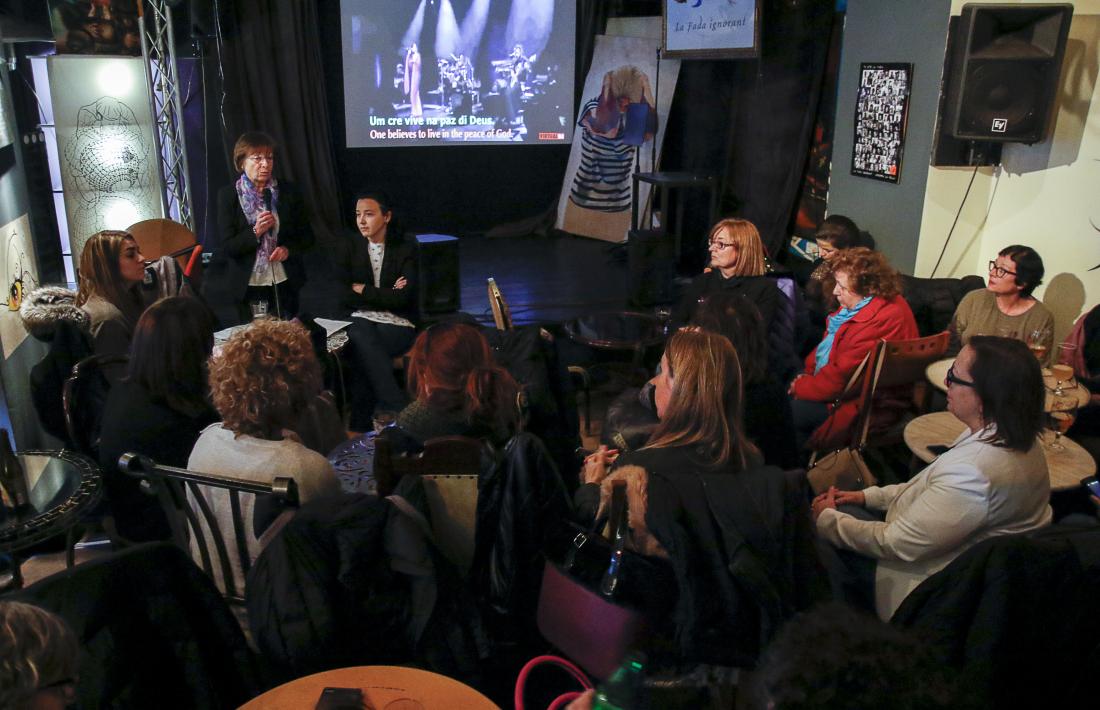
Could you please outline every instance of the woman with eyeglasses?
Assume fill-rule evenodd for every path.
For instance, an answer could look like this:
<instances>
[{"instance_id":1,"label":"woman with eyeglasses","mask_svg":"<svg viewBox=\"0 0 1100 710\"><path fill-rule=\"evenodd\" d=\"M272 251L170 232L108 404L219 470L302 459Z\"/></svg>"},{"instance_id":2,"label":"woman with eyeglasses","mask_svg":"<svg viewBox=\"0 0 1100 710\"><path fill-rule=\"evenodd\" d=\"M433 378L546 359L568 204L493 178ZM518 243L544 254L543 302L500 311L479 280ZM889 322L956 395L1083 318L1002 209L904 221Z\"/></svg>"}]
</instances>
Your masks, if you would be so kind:
<instances>
[{"instance_id":1,"label":"woman with eyeglasses","mask_svg":"<svg viewBox=\"0 0 1100 710\"><path fill-rule=\"evenodd\" d=\"M840 306L828 318L822 340L805 360L805 371L791 382L789 389L798 445L818 450L830 449L848 444L850 430L858 414L858 402L854 398L838 402L852 376L878 341L918 338L918 330L912 311L900 292L900 277L881 253L860 247L841 251L831 261L834 294ZM876 400L876 413L888 414L892 393L883 393L882 401Z\"/></svg>"},{"instance_id":2,"label":"woman with eyeglasses","mask_svg":"<svg viewBox=\"0 0 1100 710\"><path fill-rule=\"evenodd\" d=\"M948 410L967 426L950 448L909 482L848 492L832 489L814 499L813 510L819 535L832 545L822 547L835 584L852 592L847 601L875 608L881 617L887 621L908 594L928 577L942 569L972 545L992 536L1021 533L1047 526L1051 521L1049 472L1039 435L1043 426L1044 386L1040 366L1021 341L988 336L974 336L961 352L946 377Z\"/></svg>"},{"instance_id":3,"label":"woman with eyeglasses","mask_svg":"<svg viewBox=\"0 0 1100 710\"><path fill-rule=\"evenodd\" d=\"M748 220L733 218L720 220L711 230L708 239L710 259L708 268L693 280L686 290L673 314L673 322L679 326L687 323L699 302L720 291L729 291L742 296L754 304L760 312L765 330L772 321L779 305L780 293L776 283L766 276L765 256L766 252L757 228Z\"/></svg>"},{"instance_id":4,"label":"woman with eyeglasses","mask_svg":"<svg viewBox=\"0 0 1100 710\"><path fill-rule=\"evenodd\" d=\"M241 173L234 183L221 189L217 196L217 242L213 248L213 262L207 276L207 298L214 307L225 301L234 310L218 314L224 320L247 322L252 316L251 303L266 303L266 312L287 320L298 313L298 293L306 278L302 253L313 245L314 240L303 198L294 186L275 177L276 144L272 137L262 132L246 132L238 138L233 151L234 166Z\"/></svg>"},{"instance_id":5,"label":"woman with eyeglasses","mask_svg":"<svg viewBox=\"0 0 1100 710\"><path fill-rule=\"evenodd\" d=\"M1052 356L1054 320L1050 311L1032 295L1035 288L1041 284L1045 271L1041 256L1031 246L1011 245L1001 250L995 260L988 262L989 272L987 289L969 292L957 306L950 328L952 336L952 352L956 352L975 335L990 335L1013 338L1025 341L1034 333L1041 333L1035 345L1044 352L1039 362L1049 366Z\"/></svg>"}]
</instances>

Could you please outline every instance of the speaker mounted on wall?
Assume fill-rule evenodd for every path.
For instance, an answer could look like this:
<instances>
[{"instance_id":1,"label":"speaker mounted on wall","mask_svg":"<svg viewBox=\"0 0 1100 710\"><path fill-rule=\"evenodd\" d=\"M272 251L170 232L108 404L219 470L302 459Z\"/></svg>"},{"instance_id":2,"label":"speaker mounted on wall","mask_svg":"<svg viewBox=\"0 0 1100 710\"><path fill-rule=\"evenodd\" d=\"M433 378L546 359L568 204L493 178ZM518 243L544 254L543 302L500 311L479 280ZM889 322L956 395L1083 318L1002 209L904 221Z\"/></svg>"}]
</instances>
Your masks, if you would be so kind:
<instances>
[{"instance_id":1,"label":"speaker mounted on wall","mask_svg":"<svg viewBox=\"0 0 1100 710\"><path fill-rule=\"evenodd\" d=\"M947 134L954 139L970 141L1035 143L1046 138L1055 101L1069 27L1073 12L1072 4L968 4L963 6L951 46L949 72L946 77L943 123Z\"/></svg>"}]
</instances>

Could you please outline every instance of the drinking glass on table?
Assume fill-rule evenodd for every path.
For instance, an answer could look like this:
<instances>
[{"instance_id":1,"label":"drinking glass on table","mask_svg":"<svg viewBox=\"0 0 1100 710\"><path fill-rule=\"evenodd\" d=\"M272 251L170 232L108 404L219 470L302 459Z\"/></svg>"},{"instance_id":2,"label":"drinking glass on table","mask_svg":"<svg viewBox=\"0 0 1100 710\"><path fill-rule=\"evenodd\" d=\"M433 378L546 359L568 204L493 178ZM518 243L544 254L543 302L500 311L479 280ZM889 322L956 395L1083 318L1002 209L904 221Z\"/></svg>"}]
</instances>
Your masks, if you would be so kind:
<instances>
[{"instance_id":1,"label":"drinking glass on table","mask_svg":"<svg viewBox=\"0 0 1100 710\"><path fill-rule=\"evenodd\" d=\"M1028 332L1025 339L1027 346L1041 363L1045 358L1048 350L1047 340L1049 336L1049 330L1045 329L1035 329Z\"/></svg>"},{"instance_id":2,"label":"drinking glass on table","mask_svg":"<svg viewBox=\"0 0 1100 710\"><path fill-rule=\"evenodd\" d=\"M1048 416L1051 428L1055 432L1054 440L1048 448L1055 451L1064 451L1065 447L1060 441L1062 435L1066 433L1075 421L1077 406L1076 399L1059 399L1055 398L1052 409Z\"/></svg>"},{"instance_id":3,"label":"drinking glass on table","mask_svg":"<svg viewBox=\"0 0 1100 710\"><path fill-rule=\"evenodd\" d=\"M268 305L267 301L261 300L250 302L250 307L253 319L262 318L266 317L268 312Z\"/></svg>"},{"instance_id":4,"label":"drinking glass on table","mask_svg":"<svg viewBox=\"0 0 1100 710\"><path fill-rule=\"evenodd\" d=\"M1054 390L1055 395L1060 396L1064 394L1064 383L1073 381L1074 375L1074 371L1072 363L1077 346L1074 342L1063 342L1060 347L1060 355L1056 364L1052 366L1051 370L1056 382L1056 386ZM1075 384L1067 389L1072 389L1077 385Z\"/></svg>"}]
</instances>

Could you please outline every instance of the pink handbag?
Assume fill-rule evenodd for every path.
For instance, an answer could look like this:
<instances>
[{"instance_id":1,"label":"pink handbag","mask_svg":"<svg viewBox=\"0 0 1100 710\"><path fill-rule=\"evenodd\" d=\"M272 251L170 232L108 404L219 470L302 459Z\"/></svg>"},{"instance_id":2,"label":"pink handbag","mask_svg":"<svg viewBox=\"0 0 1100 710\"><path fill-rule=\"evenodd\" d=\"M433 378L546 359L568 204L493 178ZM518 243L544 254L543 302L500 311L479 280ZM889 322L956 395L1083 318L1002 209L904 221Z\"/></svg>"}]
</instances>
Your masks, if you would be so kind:
<instances>
[{"instance_id":1,"label":"pink handbag","mask_svg":"<svg viewBox=\"0 0 1100 710\"><path fill-rule=\"evenodd\" d=\"M625 655L647 632L644 612L615 602L615 592L622 574L626 540L629 533L625 481L613 488L609 519L612 536L607 567L595 590L571 575L577 555L586 553L585 546L602 547L594 526L589 533L578 532L562 566L547 560L544 571L537 612L537 625L543 636L595 677L604 679L617 668Z\"/></svg>"}]
</instances>

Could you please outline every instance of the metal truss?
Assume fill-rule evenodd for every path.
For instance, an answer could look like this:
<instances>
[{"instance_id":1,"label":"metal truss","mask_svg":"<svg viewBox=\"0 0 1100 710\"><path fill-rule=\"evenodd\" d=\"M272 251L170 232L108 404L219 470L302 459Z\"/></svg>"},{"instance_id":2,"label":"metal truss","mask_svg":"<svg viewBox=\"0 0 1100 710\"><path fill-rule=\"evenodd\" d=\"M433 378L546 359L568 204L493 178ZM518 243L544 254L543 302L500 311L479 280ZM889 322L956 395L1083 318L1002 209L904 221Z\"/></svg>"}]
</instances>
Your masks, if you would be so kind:
<instances>
[{"instance_id":1,"label":"metal truss","mask_svg":"<svg viewBox=\"0 0 1100 710\"><path fill-rule=\"evenodd\" d=\"M163 190L161 196L165 216L174 219L195 231L189 179L187 173L187 157L182 105L173 37L173 26L170 9L166 0L144 0L144 10L139 19L143 55L153 117L156 126L155 137Z\"/></svg>"}]
</instances>

